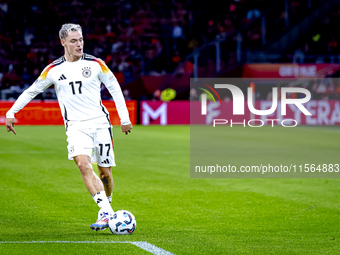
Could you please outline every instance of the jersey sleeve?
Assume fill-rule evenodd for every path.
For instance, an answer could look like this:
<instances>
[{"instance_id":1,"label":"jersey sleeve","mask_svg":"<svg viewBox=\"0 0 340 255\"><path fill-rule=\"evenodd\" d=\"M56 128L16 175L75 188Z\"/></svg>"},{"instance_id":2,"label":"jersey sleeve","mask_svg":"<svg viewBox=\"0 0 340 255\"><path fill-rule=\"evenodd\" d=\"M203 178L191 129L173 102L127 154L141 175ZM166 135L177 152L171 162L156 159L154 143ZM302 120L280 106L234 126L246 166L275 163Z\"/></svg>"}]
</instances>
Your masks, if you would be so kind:
<instances>
[{"instance_id":1,"label":"jersey sleeve","mask_svg":"<svg viewBox=\"0 0 340 255\"><path fill-rule=\"evenodd\" d=\"M14 118L14 115L27 105L35 96L42 92L49 87L52 83L49 72L53 65L48 65L43 71L35 82L27 89L20 95L14 104L11 108L6 114L6 118Z\"/></svg>"},{"instance_id":2,"label":"jersey sleeve","mask_svg":"<svg viewBox=\"0 0 340 255\"><path fill-rule=\"evenodd\" d=\"M99 64L101 68L100 74L99 77L100 81L104 84L113 98L117 109L120 120L122 125L126 125L131 123L125 101L124 97L119 84L115 76L102 60L98 59L96 59Z\"/></svg>"}]
</instances>

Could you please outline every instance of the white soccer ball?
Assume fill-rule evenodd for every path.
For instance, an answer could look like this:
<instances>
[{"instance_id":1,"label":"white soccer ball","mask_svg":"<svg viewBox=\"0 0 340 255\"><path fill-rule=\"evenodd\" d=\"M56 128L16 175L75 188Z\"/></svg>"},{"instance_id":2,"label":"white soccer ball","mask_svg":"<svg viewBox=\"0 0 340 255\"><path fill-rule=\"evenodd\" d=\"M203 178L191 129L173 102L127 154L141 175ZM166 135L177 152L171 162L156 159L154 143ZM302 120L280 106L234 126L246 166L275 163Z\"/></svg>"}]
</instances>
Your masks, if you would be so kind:
<instances>
[{"instance_id":1,"label":"white soccer ball","mask_svg":"<svg viewBox=\"0 0 340 255\"><path fill-rule=\"evenodd\" d=\"M109 222L109 228L113 234L117 234L122 235L132 234L135 231L136 227L136 221L134 216L131 212L124 210L120 210L118 211L117 211L110 217Z\"/></svg>"}]
</instances>

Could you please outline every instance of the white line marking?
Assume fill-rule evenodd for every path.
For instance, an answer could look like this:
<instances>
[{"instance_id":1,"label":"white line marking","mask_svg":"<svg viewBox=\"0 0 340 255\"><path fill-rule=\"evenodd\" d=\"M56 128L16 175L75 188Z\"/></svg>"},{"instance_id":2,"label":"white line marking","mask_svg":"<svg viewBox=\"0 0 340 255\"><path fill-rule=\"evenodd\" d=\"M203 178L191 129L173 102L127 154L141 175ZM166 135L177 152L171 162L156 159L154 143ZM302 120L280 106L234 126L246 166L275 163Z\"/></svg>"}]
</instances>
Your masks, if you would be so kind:
<instances>
[{"instance_id":1,"label":"white line marking","mask_svg":"<svg viewBox=\"0 0 340 255\"><path fill-rule=\"evenodd\" d=\"M0 241L0 244L24 244L45 243L95 243L108 244L113 243L111 244L118 243L129 243L134 245L142 249L155 255L174 255L174 254L170 252L144 241Z\"/></svg>"},{"instance_id":2,"label":"white line marking","mask_svg":"<svg viewBox=\"0 0 340 255\"><path fill-rule=\"evenodd\" d=\"M130 242L133 244L144 250L156 255L174 255L174 254L170 252L160 248L152 244L145 242L140 241L138 242Z\"/></svg>"},{"instance_id":3,"label":"white line marking","mask_svg":"<svg viewBox=\"0 0 340 255\"><path fill-rule=\"evenodd\" d=\"M0 241L0 244L24 244L41 243L131 243L131 241Z\"/></svg>"}]
</instances>

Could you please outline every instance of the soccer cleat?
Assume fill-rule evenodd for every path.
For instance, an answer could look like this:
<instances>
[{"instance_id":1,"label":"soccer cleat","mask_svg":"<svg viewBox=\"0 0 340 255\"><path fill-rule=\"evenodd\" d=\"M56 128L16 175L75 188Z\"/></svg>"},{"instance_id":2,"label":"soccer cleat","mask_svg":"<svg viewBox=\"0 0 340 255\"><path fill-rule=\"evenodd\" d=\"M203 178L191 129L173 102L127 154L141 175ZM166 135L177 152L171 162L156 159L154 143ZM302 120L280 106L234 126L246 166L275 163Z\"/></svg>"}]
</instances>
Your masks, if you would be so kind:
<instances>
[{"instance_id":1,"label":"soccer cleat","mask_svg":"<svg viewBox=\"0 0 340 255\"><path fill-rule=\"evenodd\" d=\"M90 225L90 228L97 231L104 230L109 227L109 217L110 217L109 213L104 213L101 209L98 214L98 218L95 224Z\"/></svg>"}]
</instances>

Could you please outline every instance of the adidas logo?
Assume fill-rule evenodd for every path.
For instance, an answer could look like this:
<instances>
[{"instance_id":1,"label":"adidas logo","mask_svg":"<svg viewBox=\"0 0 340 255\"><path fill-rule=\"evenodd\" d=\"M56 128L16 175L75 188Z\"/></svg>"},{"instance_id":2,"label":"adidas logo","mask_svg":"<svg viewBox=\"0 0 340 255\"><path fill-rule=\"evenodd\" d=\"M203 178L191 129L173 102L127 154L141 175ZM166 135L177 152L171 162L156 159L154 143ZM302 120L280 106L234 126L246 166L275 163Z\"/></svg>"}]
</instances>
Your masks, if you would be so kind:
<instances>
[{"instance_id":1,"label":"adidas logo","mask_svg":"<svg viewBox=\"0 0 340 255\"><path fill-rule=\"evenodd\" d=\"M63 73L58 80L58 81L67 79L64 75Z\"/></svg>"},{"instance_id":2,"label":"adidas logo","mask_svg":"<svg viewBox=\"0 0 340 255\"><path fill-rule=\"evenodd\" d=\"M98 204L102 201L104 201L102 199L98 198L96 202Z\"/></svg>"},{"instance_id":3,"label":"adidas logo","mask_svg":"<svg viewBox=\"0 0 340 255\"><path fill-rule=\"evenodd\" d=\"M103 163L108 164L110 163L109 160L109 159L107 159L102 162L100 163L105 164Z\"/></svg>"}]
</instances>

